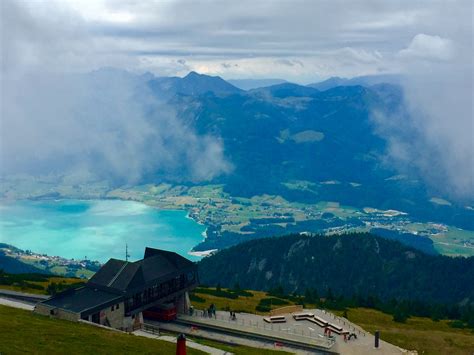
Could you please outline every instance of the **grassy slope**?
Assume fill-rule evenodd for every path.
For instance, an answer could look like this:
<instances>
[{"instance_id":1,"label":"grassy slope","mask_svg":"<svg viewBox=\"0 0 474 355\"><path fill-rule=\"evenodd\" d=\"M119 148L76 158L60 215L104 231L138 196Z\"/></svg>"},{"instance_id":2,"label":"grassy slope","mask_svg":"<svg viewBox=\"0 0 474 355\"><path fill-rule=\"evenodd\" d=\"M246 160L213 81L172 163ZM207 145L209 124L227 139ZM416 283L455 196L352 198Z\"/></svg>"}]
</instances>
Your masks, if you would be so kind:
<instances>
[{"instance_id":1,"label":"grassy slope","mask_svg":"<svg viewBox=\"0 0 474 355\"><path fill-rule=\"evenodd\" d=\"M75 354L106 353L114 353L121 354L128 353L173 354L175 350L175 345L168 342L156 340L105 330L83 324L75 323L56 319L52 319L29 312L8 307L0 306L0 354L37 353L59 354L70 352ZM285 352L263 349L258 349L245 346L236 346L224 344L214 341L196 338L188 338L198 343L231 352L237 355L252 354L258 355L287 354ZM202 354L202 352L188 348L188 354Z\"/></svg>"},{"instance_id":2,"label":"grassy slope","mask_svg":"<svg viewBox=\"0 0 474 355\"><path fill-rule=\"evenodd\" d=\"M394 322L392 316L372 309L357 308L348 310L348 316L349 320L359 325L368 331L373 333L376 330L380 330L382 339L406 349L415 349L424 354L474 354L474 333L469 330L454 329L449 326L447 321L443 321L435 322L428 318L416 317L409 318L405 324Z\"/></svg>"},{"instance_id":3,"label":"grassy slope","mask_svg":"<svg viewBox=\"0 0 474 355\"><path fill-rule=\"evenodd\" d=\"M78 354L158 354L174 354L176 347L172 343L135 336L93 327L88 325L50 318L33 314L31 312L0 306L0 354L22 354L26 353L57 354L73 353ZM187 348L189 354L204 354L203 352Z\"/></svg>"},{"instance_id":4,"label":"grassy slope","mask_svg":"<svg viewBox=\"0 0 474 355\"><path fill-rule=\"evenodd\" d=\"M235 311L241 311L249 313L261 313L255 311L256 306L257 306L261 299L269 297L265 292L256 291L252 291L253 297L245 297L241 296L237 299L232 299L221 297L217 297L213 295L198 293L199 292L194 293L205 300L205 302L193 302L194 308L200 309L209 308L210 305L213 304L220 310L228 309ZM215 289L214 287L209 289Z\"/></svg>"},{"instance_id":5,"label":"grassy slope","mask_svg":"<svg viewBox=\"0 0 474 355\"><path fill-rule=\"evenodd\" d=\"M474 352L474 333L469 330L454 329L448 326L447 321L443 321L435 322L428 318L414 317L410 318L405 324L393 322L392 316L372 309L356 308L348 311L349 320L359 325L368 331L373 333L376 330L380 330L382 338L391 343L406 349L417 350L421 353L426 354L467 354L472 355ZM260 299L268 297L264 292L251 291L255 297L240 297L236 299L221 298L201 293L195 293L206 301L204 303L192 302L196 308L202 308L207 307L213 302L219 310L228 307L234 310L241 310L250 313L255 313L255 307ZM333 312L341 316L343 312Z\"/></svg>"}]
</instances>

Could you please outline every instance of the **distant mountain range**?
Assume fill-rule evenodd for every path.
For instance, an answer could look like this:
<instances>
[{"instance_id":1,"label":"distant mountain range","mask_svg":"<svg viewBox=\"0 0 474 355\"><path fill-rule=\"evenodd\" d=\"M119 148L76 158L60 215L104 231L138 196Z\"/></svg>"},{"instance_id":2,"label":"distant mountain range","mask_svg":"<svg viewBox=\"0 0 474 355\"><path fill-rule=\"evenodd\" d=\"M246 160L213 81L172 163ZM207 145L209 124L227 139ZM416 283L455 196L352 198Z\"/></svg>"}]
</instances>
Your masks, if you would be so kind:
<instances>
[{"instance_id":1,"label":"distant mountain range","mask_svg":"<svg viewBox=\"0 0 474 355\"><path fill-rule=\"evenodd\" d=\"M231 79L226 81L230 82L229 83L243 90L249 90L264 87L281 84L286 82L286 80L280 79Z\"/></svg>"},{"instance_id":2,"label":"distant mountain range","mask_svg":"<svg viewBox=\"0 0 474 355\"><path fill-rule=\"evenodd\" d=\"M226 156L234 167L232 173L218 178L213 182L224 183L226 192L234 196L249 197L266 193L281 196L290 201L314 203L321 201L337 201L342 204L361 208L369 206L382 209L393 209L406 212L411 216L424 221L436 221L468 229L474 229L474 210L465 208L465 204L440 205L430 201L433 196L439 196L441 192L425 185L415 173L402 175L386 162L387 138L379 134L378 127L372 116L374 109L388 117L395 112L403 113L403 92L400 86L392 84L375 84L388 76L358 78L359 82L370 84L369 86L355 85L356 79L351 79L349 86L338 86L322 91L317 88L290 83L284 83L246 91L235 88L220 78L192 73L184 78L157 79L148 83L153 88L159 82L155 95L160 96L166 88L163 83L173 83L168 92L168 103L177 109L182 119L194 126L199 134L216 136L222 139ZM293 181L306 181L315 185L310 189L300 190L288 187L287 183ZM393 76L387 78L395 80Z\"/></svg>"},{"instance_id":3,"label":"distant mountain range","mask_svg":"<svg viewBox=\"0 0 474 355\"><path fill-rule=\"evenodd\" d=\"M241 93L242 91L265 92L271 92L276 93L276 96L283 97L287 94L298 94L298 96L308 96L315 92L310 89L316 89L320 91L324 91L339 86L359 86L368 87L380 84L400 84L401 80L401 76L393 74L374 75L355 77L350 79L337 77L332 77L323 81L306 85L302 85L288 82L282 79L234 79L226 81L218 76L210 76L191 72L183 78L177 77L159 77L155 78L152 74L147 73L139 77L149 80L149 84L155 91L167 96L176 94L194 96L208 93L212 93L216 95L225 95ZM119 76L126 76L128 72L121 71L116 71ZM114 69L105 69L110 71Z\"/></svg>"},{"instance_id":4,"label":"distant mountain range","mask_svg":"<svg viewBox=\"0 0 474 355\"><path fill-rule=\"evenodd\" d=\"M265 95L279 98L292 97L311 97L318 94L319 90L313 88L292 83L283 83L265 87L263 87L251 90L249 91L254 94Z\"/></svg>"},{"instance_id":5,"label":"distant mountain range","mask_svg":"<svg viewBox=\"0 0 474 355\"><path fill-rule=\"evenodd\" d=\"M382 75L372 75L356 77L350 79L337 77L332 77L324 81L311 84L307 85L308 86L322 91L330 89L339 86L361 86L368 87L379 84L400 84L402 79L400 75L394 74L386 74Z\"/></svg>"},{"instance_id":6,"label":"distant mountain range","mask_svg":"<svg viewBox=\"0 0 474 355\"><path fill-rule=\"evenodd\" d=\"M323 91L339 86L359 86L368 87L380 84L389 84L400 85L402 81L402 76L398 74L381 74L379 75L369 75L350 78L332 77L323 81L313 83L306 85L298 85L301 86L307 86L318 90ZM272 86L276 86L283 84L297 85L282 79L232 79L227 81L233 85L243 90L249 90L265 88Z\"/></svg>"},{"instance_id":7,"label":"distant mountain range","mask_svg":"<svg viewBox=\"0 0 474 355\"><path fill-rule=\"evenodd\" d=\"M176 94L194 96L202 95L208 93L212 93L216 95L222 95L237 94L243 91L219 77L215 77L199 74L195 72L190 72L188 75L182 78L176 77L162 77L153 79L148 82L149 86L157 93L169 97Z\"/></svg>"},{"instance_id":8,"label":"distant mountain range","mask_svg":"<svg viewBox=\"0 0 474 355\"><path fill-rule=\"evenodd\" d=\"M403 174L386 160L389 137L381 134L373 115L374 110L386 118L395 113L405 118L403 90L397 83L401 79L395 75L368 76L350 79L333 78L307 86L285 82L274 85L246 90L237 87L217 76L210 76L192 72L184 77L155 77L151 74L137 75L120 70L104 69L89 74L98 78L103 75L122 80L132 80L137 96L146 92L170 105L181 119L200 136L210 135L219 138L223 145L225 157L233 168L230 173L215 178L210 182L224 184L224 191L233 196L250 197L263 194L278 195L292 202L316 203L320 201L334 201L343 205L360 208L369 207L386 210L391 209L406 212L409 216L421 221L438 222L474 231L474 207L474 201L435 203L433 197L449 200L440 190L424 184L414 170L408 168ZM152 172L137 183L186 180L178 170L168 173ZM252 81L247 87L263 84L263 81ZM407 130L406 136L413 134Z\"/></svg>"}]
</instances>

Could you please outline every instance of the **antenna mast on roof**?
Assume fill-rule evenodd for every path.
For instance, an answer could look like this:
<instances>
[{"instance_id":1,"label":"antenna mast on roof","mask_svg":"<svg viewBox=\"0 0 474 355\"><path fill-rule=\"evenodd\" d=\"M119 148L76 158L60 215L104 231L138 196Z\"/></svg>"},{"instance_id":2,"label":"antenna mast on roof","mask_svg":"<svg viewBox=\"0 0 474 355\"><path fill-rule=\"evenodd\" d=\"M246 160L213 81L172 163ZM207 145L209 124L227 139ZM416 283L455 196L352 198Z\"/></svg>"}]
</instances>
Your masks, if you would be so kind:
<instances>
[{"instance_id":1,"label":"antenna mast on roof","mask_svg":"<svg viewBox=\"0 0 474 355\"><path fill-rule=\"evenodd\" d=\"M126 244L126 251L125 256L127 262L128 260L128 259L130 256L128 252L128 244Z\"/></svg>"}]
</instances>

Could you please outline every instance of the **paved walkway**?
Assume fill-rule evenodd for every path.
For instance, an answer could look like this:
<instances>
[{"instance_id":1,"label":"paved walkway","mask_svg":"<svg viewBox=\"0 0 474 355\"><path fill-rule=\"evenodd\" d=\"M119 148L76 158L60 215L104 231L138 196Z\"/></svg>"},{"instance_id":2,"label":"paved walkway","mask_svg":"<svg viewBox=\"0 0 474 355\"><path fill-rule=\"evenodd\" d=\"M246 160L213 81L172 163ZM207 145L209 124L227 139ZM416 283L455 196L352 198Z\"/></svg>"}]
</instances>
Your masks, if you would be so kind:
<instances>
[{"instance_id":1,"label":"paved walkway","mask_svg":"<svg viewBox=\"0 0 474 355\"><path fill-rule=\"evenodd\" d=\"M238 313L236 319L231 320L229 316L229 312L217 311L216 316L211 318L202 316L202 311L196 311L193 316L189 316L179 315L178 320L182 322L226 330L243 336L265 338L265 340L275 342L284 342L293 346L301 347L330 352L333 352L332 348L335 342L328 338L304 328L289 326L293 319L291 316L287 316L288 322L281 324L269 324L264 322L262 316L246 313Z\"/></svg>"},{"instance_id":2,"label":"paved walkway","mask_svg":"<svg viewBox=\"0 0 474 355\"><path fill-rule=\"evenodd\" d=\"M374 349L375 338L373 335L367 332L359 326L351 322L344 318L336 316L332 313L318 309L313 309L309 311L331 323L338 325L352 332L356 333L359 339L345 342L342 336L336 336L336 342L334 350L342 354L358 355L373 354L395 355L404 354L408 354L409 352L394 345L381 340L378 349Z\"/></svg>"},{"instance_id":3,"label":"paved walkway","mask_svg":"<svg viewBox=\"0 0 474 355\"><path fill-rule=\"evenodd\" d=\"M17 308L32 311L34 308L34 306L30 304L19 301L17 301L5 298L0 298L0 305L2 305Z\"/></svg>"},{"instance_id":4,"label":"paved walkway","mask_svg":"<svg viewBox=\"0 0 474 355\"><path fill-rule=\"evenodd\" d=\"M0 297L12 298L17 299L21 299L27 302L35 303L49 298L51 297L48 295L44 295L21 292L3 289L0 288Z\"/></svg>"},{"instance_id":5,"label":"paved walkway","mask_svg":"<svg viewBox=\"0 0 474 355\"><path fill-rule=\"evenodd\" d=\"M301 355L318 354L316 351L307 351L292 347L279 344L276 346L274 342L270 342L256 339L252 339L247 337L237 336L229 333L217 332L213 330L200 328L201 327L192 327L188 325L180 324L173 322L160 322L148 320L145 322L156 326L163 331L168 331L174 333L183 333L191 337L196 337L218 341L231 345L238 345L247 346L255 348L275 350L280 350L295 354Z\"/></svg>"},{"instance_id":6,"label":"paved walkway","mask_svg":"<svg viewBox=\"0 0 474 355\"><path fill-rule=\"evenodd\" d=\"M233 354L228 352L212 347L204 345L191 341L187 339L186 344L187 347L203 351L209 354L218 355ZM176 337L164 335L160 336L149 333L141 330L138 330L133 332L134 335L141 336L149 338L157 339L173 343L176 343L177 340Z\"/></svg>"},{"instance_id":7,"label":"paved walkway","mask_svg":"<svg viewBox=\"0 0 474 355\"><path fill-rule=\"evenodd\" d=\"M219 328L239 331L243 329L250 334L270 335L279 338L282 343L288 340L293 340L310 344L326 345L324 344L328 339L324 335L324 328L306 320L295 321L290 314L286 315L286 322L279 324L268 324L263 321L263 317L258 315L245 313L238 313L236 320L229 320L229 312L217 312L216 318L202 317L200 311L197 311L195 316L180 316L179 318L195 324L204 326L212 324L215 329ZM357 325L344 318L338 317L331 313L320 309L309 309L304 312L310 312L323 319L357 335L357 339L348 341L344 341L344 336L333 333L334 345L327 349L331 352L335 352L343 354L373 354L396 355L409 353L407 351L396 346L381 340L378 350L374 348L375 339L373 335L367 332Z\"/></svg>"}]
</instances>

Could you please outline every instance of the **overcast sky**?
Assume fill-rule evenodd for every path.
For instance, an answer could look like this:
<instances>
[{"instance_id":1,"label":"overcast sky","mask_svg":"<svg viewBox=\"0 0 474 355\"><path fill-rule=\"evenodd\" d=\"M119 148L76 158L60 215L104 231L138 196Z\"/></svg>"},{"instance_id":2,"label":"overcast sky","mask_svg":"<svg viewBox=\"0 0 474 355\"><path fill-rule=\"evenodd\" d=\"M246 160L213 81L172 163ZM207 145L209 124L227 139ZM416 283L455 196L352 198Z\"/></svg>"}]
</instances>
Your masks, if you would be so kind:
<instances>
[{"instance_id":1,"label":"overcast sky","mask_svg":"<svg viewBox=\"0 0 474 355\"><path fill-rule=\"evenodd\" d=\"M119 157L129 156L131 161L142 152L151 151L144 141L171 142L163 147L154 147L155 156L152 167L169 166L169 161L196 161L196 155L219 163L190 171L193 179L210 178L230 169L231 162L226 162L219 137L200 137L186 129L172 113L159 115L163 126L175 127L172 138L158 129L149 136L142 106L130 99L130 84L110 78L116 92L112 92L89 118L101 117L104 123L97 132L97 139L90 141L88 122L71 107L96 107L94 86L83 89L69 74L89 71L103 67L116 67L139 73L148 71L158 76L185 76L190 70L226 78L279 78L301 83L309 83L335 76L349 77L381 73L402 73L405 78L403 84L410 121L400 117L378 117L374 120L389 143L387 157L402 169L417 170L432 185L444 188L450 196L474 199L473 48L473 1L434 0L426 1L344 0L312 1L260 0L218 1L85 0L1 0L1 126L3 133L0 152L4 163L31 165L38 160L38 155L46 157L45 161L57 161L58 155L79 154L80 160L92 154L104 156L112 170L121 176L131 171L118 163L122 136L128 137L130 149ZM149 170L149 162L145 161L133 171L133 178ZM72 152L65 149L72 140L86 151ZM124 102L124 111L110 103L118 97ZM142 124L130 126L128 117L133 117ZM186 159L181 157L188 147L194 152ZM111 136L110 145L104 144L104 136Z\"/></svg>"},{"instance_id":2,"label":"overcast sky","mask_svg":"<svg viewBox=\"0 0 474 355\"><path fill-rule=\"evenodd\" d=\"M157 75L184 75L191 70L231 78L279 78L306 83L333 76L351 77L360 75L403 71L406 58L422 58L427 61L447 60L460 51L472 51L472 1L433 0L429 1L378 1L374 0L316 1L257 1L253 0L218 1L50 0L2 0L2 57L4 68L24 70L39 66L46 70L63 71L86 71L105 66L112 66L140 72L149 71Z\"/></svg>"}]
</instances>

